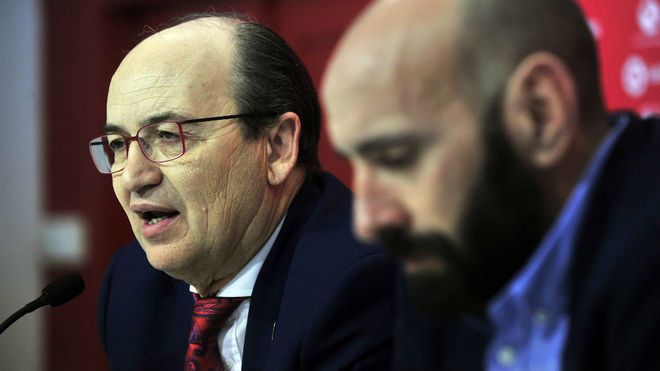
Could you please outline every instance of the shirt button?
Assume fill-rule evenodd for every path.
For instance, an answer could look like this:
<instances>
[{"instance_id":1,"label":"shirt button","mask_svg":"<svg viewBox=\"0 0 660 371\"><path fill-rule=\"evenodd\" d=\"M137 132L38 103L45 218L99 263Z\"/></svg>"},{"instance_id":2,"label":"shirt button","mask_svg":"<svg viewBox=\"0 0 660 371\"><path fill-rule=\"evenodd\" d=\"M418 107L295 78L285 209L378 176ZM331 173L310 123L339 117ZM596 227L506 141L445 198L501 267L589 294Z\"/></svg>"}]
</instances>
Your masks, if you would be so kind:
<instances>
[{"instance_id":1,"label":"shirt button","mask_svg":"<svg viewBox=\"0 0 660 371\"><path fill-rule=\"evenodd\" d=\"M503 346L498 350L497 355L497 362L501 365L505 367L510 367L514 365L516 361L517 356L515 350L512 346Z\"/></svg>"},{"instance_id":2,"label":"shirt button","mask_svg":"<svg viewBox=\"0 0 660 371\"><path fill-rule=\"evenodd\" d=\"M545 325L547 323L549 316L547 311L543 308L540 308L535 311L533 316L534 322L536 325L541 326Z\"/></svg>"}]
</instances>

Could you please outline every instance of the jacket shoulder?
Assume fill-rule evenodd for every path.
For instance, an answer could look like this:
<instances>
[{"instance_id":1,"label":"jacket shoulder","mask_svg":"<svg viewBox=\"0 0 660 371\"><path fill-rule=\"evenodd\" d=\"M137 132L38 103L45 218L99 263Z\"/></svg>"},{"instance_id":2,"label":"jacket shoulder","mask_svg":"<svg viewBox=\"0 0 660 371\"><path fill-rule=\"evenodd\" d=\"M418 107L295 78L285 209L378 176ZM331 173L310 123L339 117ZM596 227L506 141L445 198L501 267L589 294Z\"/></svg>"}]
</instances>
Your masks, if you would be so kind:
<instances>
[{"instance_id":1,"label":"jacket shoulder","mask_svg":"<svg viewBox=\"0 0 660 371\"><path fill-rule=\"evenodd\" d=\"M641 120L629 112L616 117L630 120L614 147L598 179L585 213L585 223L581 228L573 258L571 273L571 329L565 355L569 369L584 369L588 364L590 368L608 370L627 369L634 370L657 369L660 365L660 354L654 351L660 348L660 318L656 313L660 312L660 208L660 170L660 119L652 117Z\"/></svg>"},{"instance_id":2,"label":"jacket shoulder","mask_svg":"<svg viewBox=\"0 0 660 371\"><path fill-rule=\"evenodd\" d=\"M117 251L105 273L99 298L97 320L97 324L102 344L110 363L111 369L160 369L165 370L176 369L182 366L190 320L190 312L192 305L192 297L188 294L186 285L151 267L141 246L135 241Z\"/></svg>"},{"instance_id":3,"label":"jacket shoulder","mask_svg":"<svg viewBox=\"0 0 660 371\"><path fill-rule=\"evenodd\" d=\"M280 314L280 322L289 323L292 327L301 326L300 360L302 369L385 369L389 368L394 317L394 300L396 263L379 247L362 243L354 237L351 227L352 193L334 177L327 175L323 179L321 196L306 224L299 240L292 260Z\"/></svg>"}]
</instances>

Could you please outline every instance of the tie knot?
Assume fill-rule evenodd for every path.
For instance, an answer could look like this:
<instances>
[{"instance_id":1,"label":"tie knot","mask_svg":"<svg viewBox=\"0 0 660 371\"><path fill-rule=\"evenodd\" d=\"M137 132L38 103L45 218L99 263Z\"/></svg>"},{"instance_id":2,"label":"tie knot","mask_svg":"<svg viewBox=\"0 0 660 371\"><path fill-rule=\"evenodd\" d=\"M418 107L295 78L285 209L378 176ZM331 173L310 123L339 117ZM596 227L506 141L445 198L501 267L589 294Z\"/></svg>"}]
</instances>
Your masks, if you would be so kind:
<instances>
[{"instance_id":1,"label":"tie knot","mask_svg":"<svg viewBox=\"0 0 660 371\"><path fill-rule=\"evenodd\" d=\"M193 311L193 315L208 316L227 317L248 297L215 297L201 298L198 294L194 294L194 299L195 299Z\"/></svg>"},{"instance_id":2,"label":"tie knot","mask_svg":"<svg viewBox=\"0 0 660 371\"><path fill-rule=\"evenodd\" d=\"M201 298L198 294L192 294L195 300L193 310L191 327L188 348L186 352L186 359L185 370L189 371L208 370L213 370L222 371L224 369L218 347L218 334L231 314L247 297L236 297L232 298L218 297Z\"/></svg>"},{"instance_id":3,"label":"tie knot","mask_svg":"<svg viewBox=\"0 0 660 371\"><path fill-rule=\"evenodd\" d=\"M198 344L215 341L221 329L229 317L233 312L247 297L233 297L229 298L223 297L216 297L202 298L198 295L194 294L194 303L192 319L192 327L189 342Z\"/></svg>"}]
</instances>

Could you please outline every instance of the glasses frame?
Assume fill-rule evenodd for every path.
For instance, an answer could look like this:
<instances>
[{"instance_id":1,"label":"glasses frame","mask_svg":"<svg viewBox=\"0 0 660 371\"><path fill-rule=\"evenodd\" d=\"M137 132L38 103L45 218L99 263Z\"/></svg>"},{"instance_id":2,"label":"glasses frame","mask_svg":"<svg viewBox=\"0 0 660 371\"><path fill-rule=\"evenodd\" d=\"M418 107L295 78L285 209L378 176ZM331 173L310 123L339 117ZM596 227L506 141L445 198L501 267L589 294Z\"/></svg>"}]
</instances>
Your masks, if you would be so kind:
<instances>
[{"instance_id":1,"label":"glasses frame","mask_svg":"<svg viewBox=\"0 0 660 371\"><path fill-rule=\"evenodd\" d=\"M186 152L186 147L185 138L183 132L182 125L189 124L243 118L253 118L271 116L279 116L279 114L272 112L267 112L263 113L251 113L237 114L199 118L177 121L168 121L153 123L140 127L134 136L129 136L119 133L112 135L120 135L126 142L125 150L126 152L126 159L128 159L130 145L133 141L137 142L139 148L144 157L151 162L156 163L162 163L174 160L183 156ZM139 139L139 135L142 130L146 128L162 124L165 122L169 122L177 125L179 133L181 139L182 149L181 153L175 157L166 160L156 161L150 158L146 153ZM105 172L101 170L102 166L100 166L95 157L93 149L94 146L105 145L102 138L108 134L92 139L88 144L91 156L98 171L103 174L113 174L121 171L125 169L125 163L120 169L113 171Z\"/></svg>"}]
</instances>

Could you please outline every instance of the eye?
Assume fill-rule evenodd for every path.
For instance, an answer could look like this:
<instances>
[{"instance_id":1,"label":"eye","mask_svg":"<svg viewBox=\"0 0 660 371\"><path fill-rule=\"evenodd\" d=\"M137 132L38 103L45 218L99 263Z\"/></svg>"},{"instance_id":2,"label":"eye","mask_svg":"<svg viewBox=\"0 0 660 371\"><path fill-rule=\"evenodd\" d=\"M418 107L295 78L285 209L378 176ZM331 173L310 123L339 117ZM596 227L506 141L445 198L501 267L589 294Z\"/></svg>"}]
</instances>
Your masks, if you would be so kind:
<instances>
[{"instance_id":1,"label":"eye","mask_svg":"<svg viewBox=\"0 0 660 371\"><path fill-rule=\"evenodd\" d=\"M123 152L125 149L125 140L121 137L112 138L108 137L108 146L112 152Z\"/></svg>"},{"instance_id":2,"label":"eye","mask_svg":"<svg viewBox=\"0 0 660 371\"><path fill-rule=\"evenodd\" d=\"M370 160L373 163L381 167L393 170L404 170L410 168L415 165L419 156L419 148L418 146L406 144L407 145L395 145L382 148L378 151L371 153Z\"/></svg>"},{"instance_id":3,"label":"eye","mask_svg":"<svg viewBox=\"0 0 660 371\"><path fill-rule=\"evenodd\" d=\"M167 130L162 130L162 129L157 131L157 137L159 141L166 142L177 142L180 140L180 136L178 132L171 131Z\"/></svg>"}]
</instances>

